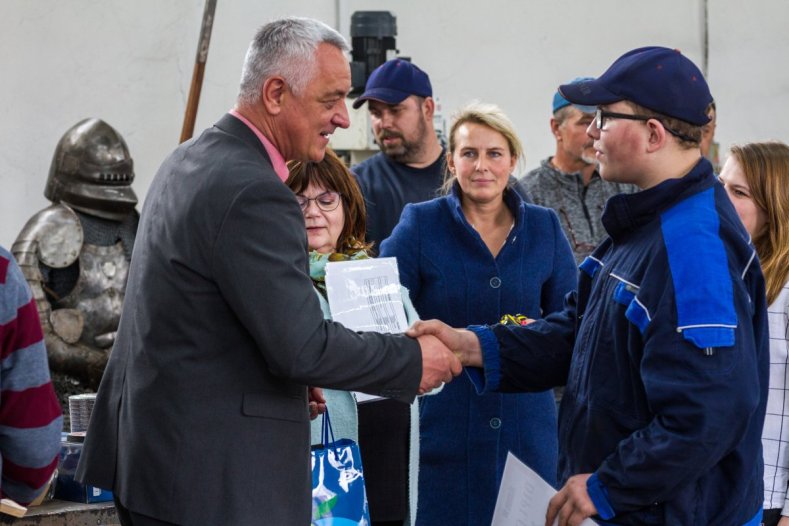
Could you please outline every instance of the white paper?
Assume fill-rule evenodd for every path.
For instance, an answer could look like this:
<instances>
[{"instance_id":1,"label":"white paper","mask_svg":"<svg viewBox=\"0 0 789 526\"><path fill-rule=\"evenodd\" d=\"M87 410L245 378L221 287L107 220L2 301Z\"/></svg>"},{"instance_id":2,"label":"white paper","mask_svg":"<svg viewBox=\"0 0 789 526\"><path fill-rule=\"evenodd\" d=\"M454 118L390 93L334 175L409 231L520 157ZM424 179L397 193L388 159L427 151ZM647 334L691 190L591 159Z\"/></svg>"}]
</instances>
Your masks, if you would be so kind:
<instances>
[{"instance_id":1,"label":"white paper","mask_svg":"<svg viewBox=\"0 0 789 526\"><path fill-rule=\"evenodd\" d=\"M325 276L329 306L333 321L339 322L351 330L387 333L401 333L408 329L408 325L402 300L396 257L332 262L327 263ZM359 392L355 392L357 403L365 403L387 399L383 397Z\"/></svg>"},{"instance_id":2,"label":"white paper","mask_svg":"<svg viewBox=\"0 0 789 526\"><path fill-rule=\"evenodd\" d=\"M387 398L381 396L373 395L368 394L360 392L354 392L357 404L366 403L375 401L384 400Z\"/></svg>"},{"instance_id":3,"label":"white paper","mask_svg":"<svg viewBox=\"0 0 789 526\"><path fill-rule=\"evenodd\" d=\"M511 453L508 454L498 495L491 526L544 526L546 513L550 499L558 492L546 482L535 472ZM585 519L580 526L597 526L595 522L590 519Z\"/></svg>"},{"instance_id":4,"label":"white paper","mask_svg":"<svg viewBox=\"0 0 789 526\"><path fill-rule=\"evenodd\" d=\"M348 328L357 331L369 331L385 333L401 333L406 331L408 326L402 301L396 258L384 258L331 262L326 265L326 280L327 294L332 320L341 323Z\"/></svg>"}]
</instances>

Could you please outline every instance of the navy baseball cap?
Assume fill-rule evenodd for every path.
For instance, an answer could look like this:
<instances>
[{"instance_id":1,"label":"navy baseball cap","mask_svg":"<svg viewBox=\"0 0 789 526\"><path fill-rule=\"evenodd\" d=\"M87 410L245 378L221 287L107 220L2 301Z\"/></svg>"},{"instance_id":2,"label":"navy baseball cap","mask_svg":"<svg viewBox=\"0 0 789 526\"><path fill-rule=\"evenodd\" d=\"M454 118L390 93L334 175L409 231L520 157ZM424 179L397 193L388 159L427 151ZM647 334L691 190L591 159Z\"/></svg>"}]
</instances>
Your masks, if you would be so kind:
<instances>
[{"instance_id":1,"label":"navy baseball cap","mask_svg":"<svg viewBox=\"0 0 789 526\"><path fill-rule=\"evenodd\" d=\"M561 94L574 104L593 105L604 105L623 100L627 100L652 110L689 123L701 126L708 123L707 107L713 101L708 85L701 72L692 62L677 50L661 47L643 47L628 52L620 57L597 79L583 82L566 84L559 87Z\"/></svg>"},{"instance_id":2,"label":"navy baseball cap","mask_svg":"<svg viewBox=\"0 0 789 526\"><path fill-rule=\"evenodd\" d=\"M553 106L552 112L555 113L559 110L573 104L561 95L557 88L553 98ZM595 113L597 107L593 106L589 106L574 104L573 105L584 113ZM569 82L570 85L593 80L595 79L591 77L578 77Z\"/></svg>"},{"instance_id":3,"label":"navy baseball cap","mask_svg":"<svg viewBox=\"0 0 789 526\"><path fill-rule=\"evenodd\" d=\"M415 65L408 61L401 59L394 59L386 62L375 69L371 74L366 84L364 93L354 101L353 108L357 109L366 101L372 99L388 104L398 104L411 95L426 97L432 97L432 88L428 75Z\"/></svg>"}]
</instances>

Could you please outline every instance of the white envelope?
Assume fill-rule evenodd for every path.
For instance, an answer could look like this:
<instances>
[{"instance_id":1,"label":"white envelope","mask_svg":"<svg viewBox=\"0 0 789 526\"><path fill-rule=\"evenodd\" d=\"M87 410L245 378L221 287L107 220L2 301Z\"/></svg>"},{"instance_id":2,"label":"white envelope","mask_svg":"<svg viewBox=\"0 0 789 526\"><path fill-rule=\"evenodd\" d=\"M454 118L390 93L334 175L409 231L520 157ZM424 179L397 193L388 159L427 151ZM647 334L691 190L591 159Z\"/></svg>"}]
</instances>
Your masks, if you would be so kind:
<instances>
[{"instance_id":1,"label":"white envelope","mask_svg":"<svg viewBox=\"0 0 789 526\"><path fill-rule=\"evenodd\" d=\"M546 513L550 499L558 492L530 468L509 452L507 458L498 495L491 526L544 526ZM587 518L580 526L598 526L593 520Z\"/></svg>"}]
</instances>

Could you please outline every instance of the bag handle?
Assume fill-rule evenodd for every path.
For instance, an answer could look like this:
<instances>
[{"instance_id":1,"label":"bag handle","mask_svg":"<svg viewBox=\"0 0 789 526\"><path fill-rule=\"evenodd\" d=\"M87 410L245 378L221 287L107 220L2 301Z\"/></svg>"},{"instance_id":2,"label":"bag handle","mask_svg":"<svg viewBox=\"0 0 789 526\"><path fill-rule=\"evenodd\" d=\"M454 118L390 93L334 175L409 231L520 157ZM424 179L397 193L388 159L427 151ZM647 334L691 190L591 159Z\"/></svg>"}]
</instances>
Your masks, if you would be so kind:
<instances>
[{"instance_id":1,"label":"bag handle","mask_svg":"<svg viewBox=\"0 0 789 526\"><path fill-rule=\"evenodd\" d=\"M324 446L328 446L331 443L335 442L335 438L333 432L333 428L330 419L328 407L323 415L321 437L322 443Z\"/></svg>"}]
</instances>

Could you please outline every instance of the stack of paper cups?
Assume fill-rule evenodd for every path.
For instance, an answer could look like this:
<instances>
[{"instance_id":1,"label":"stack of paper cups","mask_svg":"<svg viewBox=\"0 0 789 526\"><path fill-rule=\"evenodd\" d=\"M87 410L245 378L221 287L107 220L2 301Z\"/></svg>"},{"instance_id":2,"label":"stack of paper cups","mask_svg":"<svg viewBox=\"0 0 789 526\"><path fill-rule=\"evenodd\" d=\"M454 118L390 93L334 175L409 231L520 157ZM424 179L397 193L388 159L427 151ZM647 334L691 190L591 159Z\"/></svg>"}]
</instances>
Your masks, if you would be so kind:
<instances>
[{"instance_id":1,"label":"stack of paper cups","mask_svg":"<svg viewBox=\"0 0 789 526\"><path fill-rule=\"evenodd\" d=\"M92 412L96 397L96 393L89 393L69 396L69 405L70 427L71 433L79 433L87 431L91 413Z\"/></svg>"}]
</instances>

